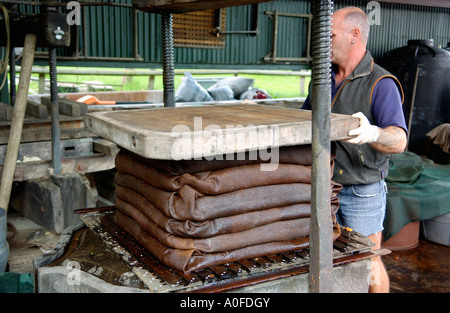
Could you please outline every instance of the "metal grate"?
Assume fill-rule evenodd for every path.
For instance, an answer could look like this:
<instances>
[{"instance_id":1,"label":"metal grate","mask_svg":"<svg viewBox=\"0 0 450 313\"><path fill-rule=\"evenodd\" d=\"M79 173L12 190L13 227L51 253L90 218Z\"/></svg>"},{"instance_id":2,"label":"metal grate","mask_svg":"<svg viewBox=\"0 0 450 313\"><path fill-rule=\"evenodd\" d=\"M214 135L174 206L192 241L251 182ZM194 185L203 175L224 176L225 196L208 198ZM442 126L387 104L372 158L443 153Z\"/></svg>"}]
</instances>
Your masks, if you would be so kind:
<instances>
[{"instance_id":1,"label":"metal grate","mask_svg":"<svg viewBox=\"0 0 450 313\"><path fill-rule=\"evenodd\" d=\"M308 249L238 261L208 268L189 273L180 272L168 267L161 263L142 247L129 235L117 226L113 220L114 210L83 213L80 214L80 219L118 255L124 260L134 273L141 279L148 289L154 292L224 292L244 287L250 285L283 278L309 272L309 253ZM334 243L333 263L337 265L364 259L373 256L371 249L373 245L368 238L362 236L355 232L342 228L341 236Z\"/></svg>"}]
</instances>

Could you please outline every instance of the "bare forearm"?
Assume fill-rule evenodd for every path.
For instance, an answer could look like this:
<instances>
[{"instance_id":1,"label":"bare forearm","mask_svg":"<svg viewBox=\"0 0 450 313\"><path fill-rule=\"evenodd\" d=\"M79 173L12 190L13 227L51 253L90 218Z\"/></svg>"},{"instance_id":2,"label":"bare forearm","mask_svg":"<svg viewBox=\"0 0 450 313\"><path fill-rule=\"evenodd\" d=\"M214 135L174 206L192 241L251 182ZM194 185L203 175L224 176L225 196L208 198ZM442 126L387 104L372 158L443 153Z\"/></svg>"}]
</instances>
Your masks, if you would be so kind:
<instances>
[{"instance_id":1,"label":"bare forearm","mask_svg":"<svg viewBox=\"0 0 450 313\"><path fill-rule=\"evenodd\" d=\"M382 153L389 154L400 153L404 152L406 147L407 139L405 131L399 127L392 126L384 128L379 128L379 136L377 141L370 144L374 149Z\"/></svg>"}]
</instances>

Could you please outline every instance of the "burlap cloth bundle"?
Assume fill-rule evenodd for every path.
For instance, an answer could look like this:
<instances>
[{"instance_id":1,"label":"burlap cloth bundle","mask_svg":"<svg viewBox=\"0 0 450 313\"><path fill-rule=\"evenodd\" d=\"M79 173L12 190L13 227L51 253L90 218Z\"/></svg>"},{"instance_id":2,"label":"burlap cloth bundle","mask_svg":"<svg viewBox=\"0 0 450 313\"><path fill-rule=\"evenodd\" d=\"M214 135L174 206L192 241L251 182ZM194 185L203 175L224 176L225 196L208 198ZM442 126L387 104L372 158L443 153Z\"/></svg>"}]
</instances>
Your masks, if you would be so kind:
<instances>
[{"instance_id":1,"label":"burlap cloth bundle","mask_svg":"<svg viewBox=\"0 0 450 313\"><path fill-rule=\"evenodd\" d=\"M264 172L260 171L260 160L230 161L180 161L180 162L144 159L122 149L116 157L116 185L117 211L115 217L116 223L126 231L163 263L178 270L189 272L202 268L248 258L285 252L302 249L308 246L309 220L311 205L311 193L310 146L299 146L287 148L284 154L280 150L280 163L276 171ZM342 187L331 181L330 185L331 203L331 214L333 218L335 238L339 235L339 228L336 223L335 214L339 206L336 195ZM208 170L198 173L198 168Z\"/></svg>"}]
</instances>

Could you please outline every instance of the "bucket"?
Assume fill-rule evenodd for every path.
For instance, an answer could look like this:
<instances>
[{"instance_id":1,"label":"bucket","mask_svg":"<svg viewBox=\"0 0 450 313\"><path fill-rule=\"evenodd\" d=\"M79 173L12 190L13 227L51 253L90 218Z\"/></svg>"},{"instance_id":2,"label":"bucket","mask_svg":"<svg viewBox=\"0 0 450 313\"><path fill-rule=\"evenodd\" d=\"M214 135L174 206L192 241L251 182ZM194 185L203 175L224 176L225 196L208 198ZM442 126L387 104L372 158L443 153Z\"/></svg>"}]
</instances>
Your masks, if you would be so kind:
<instances>
[{"instance_id":1,"label":"bucket","mask_svg":"<svg viewBox=\"0 0 450 313\"><path fill-rule=\"evenodd\" d=\"M422 225L423 233L425 238L436 243L448 246L450 247L450 212L430 219L428 219L423 221Z\"/></svg>"},{"instance_id":2,"label":"bucket","mask_svg":"<svg viewBox=\"0 0 450 313\"><path fill-rule=\"evenodd\" d=\"M7 216L6 211L2 208L0 208L0 273L4 273L7 265L9 254L9 246L7 240L6 241L7 235Z\"/></svg>"},{"instance_id":3,"label":"bucket","mask_svg":"<svg viewBox=\"0 0 450 313\"><path fill-rule=\"evenodd\" d=\"M419 245L420 221L413 221L404 226L400 231L391 237L387 240L381 243L381 247L388 249L392 251L406 251L414 248Z\"/></svg>"}]
</instances>

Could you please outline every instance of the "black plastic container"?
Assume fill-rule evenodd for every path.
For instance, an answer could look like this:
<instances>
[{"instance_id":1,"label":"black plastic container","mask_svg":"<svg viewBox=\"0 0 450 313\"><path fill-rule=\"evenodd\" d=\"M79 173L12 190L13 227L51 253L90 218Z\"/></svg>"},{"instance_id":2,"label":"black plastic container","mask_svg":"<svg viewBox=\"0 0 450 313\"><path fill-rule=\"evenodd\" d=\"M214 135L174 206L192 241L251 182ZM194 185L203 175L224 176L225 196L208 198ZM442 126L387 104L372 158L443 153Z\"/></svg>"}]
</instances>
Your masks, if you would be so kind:
<instances>
[{"instance_id":1,"label":"black plastic container","mask_svg":"<svg viewBox=\"0 0 450 313\"><path fill-rule=\"evenodd\" d=\"M405 117L407 124L410 128L408 150L416 153L420 155L428 154L425 147L427 142L426 133L441 124L450 122L450 51L448 50L435 47L432 39L427 40L409 40L407 46L392 50L385 54L380 64L398 78L402 85L405 96L405 100L403 106ZM413 113L410 116L411 108Z\"/></svg>"}]
</instances>

